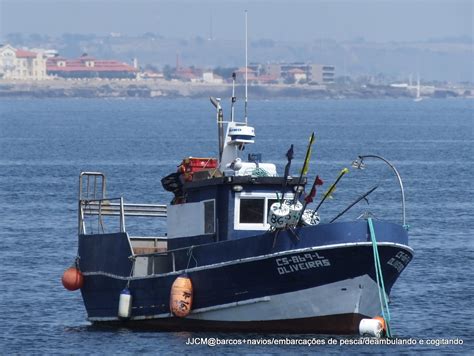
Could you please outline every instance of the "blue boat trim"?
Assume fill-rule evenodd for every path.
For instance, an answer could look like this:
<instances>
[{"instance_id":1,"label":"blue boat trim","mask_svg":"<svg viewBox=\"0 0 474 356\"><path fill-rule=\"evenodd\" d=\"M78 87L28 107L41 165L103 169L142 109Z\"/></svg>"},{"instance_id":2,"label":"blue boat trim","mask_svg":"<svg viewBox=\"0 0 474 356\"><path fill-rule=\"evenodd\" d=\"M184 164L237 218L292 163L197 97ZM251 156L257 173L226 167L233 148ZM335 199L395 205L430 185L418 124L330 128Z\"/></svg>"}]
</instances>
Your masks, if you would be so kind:
<instances>
[{"instance_id":1,"label":"blue boat trim","mask_svg":"<svg viewBox=\"0 0 474 356\"><path fill-rule=\"evenodd\" d=\"M123 280L140 280L161 277L174 276L172 275L178 276L183 273L187 272L188 273L197 271L210 269L254 261L275 257L307 252L341 248L356 246L373 246L368 242L356 242L354 243L350 243L329 245L297 249L289 251L282 251L271 254L241 259L233 261L217 263L211 265L207 265L160 274L153 274L145 276L135 277L126 277L101 271L84 271L82 272L84 276L99 276L97 275ZM379 242L377 246L392 246L407 250L413 255L414 253L413 249L406 245L390 242Z\"/></svg>"}]
</instances>

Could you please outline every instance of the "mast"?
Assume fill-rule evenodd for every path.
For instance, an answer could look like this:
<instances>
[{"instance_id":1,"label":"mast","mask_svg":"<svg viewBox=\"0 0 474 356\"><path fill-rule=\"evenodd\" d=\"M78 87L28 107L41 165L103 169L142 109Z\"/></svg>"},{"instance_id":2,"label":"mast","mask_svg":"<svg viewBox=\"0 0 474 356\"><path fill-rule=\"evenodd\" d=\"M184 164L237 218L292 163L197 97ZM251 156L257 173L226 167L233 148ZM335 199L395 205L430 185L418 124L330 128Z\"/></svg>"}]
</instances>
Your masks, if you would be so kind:
<instances>
[{"instance_id":1,"label":"mast","mask_svg":"<svg viewBox=\"0 0 474 356\"><path fill-rule=\"evenodd\" d=\"M245 124L247 124L247 120L248 118L247 114L248 98L248 36L247 15L247 10L245 10Z\"/></svg>"},{"instance_id":2,"label":"mast","mask_svg":"<svg viewBox=\"0 0 474 356\"><path fill-rule=\"evenodd\" d=\"M417 77L417 96L415 97L420 98L420 77L418 72Z\"/></svg>"},{"instance_id":3,"label":"mast","mask_svg":"<svg viewBox=\"0 0 474 356\"><path fill-rule=\"evenodd\" d=\"M234 120L234 105L236 101L235 93L235 89L236 73L232 73L232 90L231 107L231 122L235 121Z\"/></svg>"}]
</instances>

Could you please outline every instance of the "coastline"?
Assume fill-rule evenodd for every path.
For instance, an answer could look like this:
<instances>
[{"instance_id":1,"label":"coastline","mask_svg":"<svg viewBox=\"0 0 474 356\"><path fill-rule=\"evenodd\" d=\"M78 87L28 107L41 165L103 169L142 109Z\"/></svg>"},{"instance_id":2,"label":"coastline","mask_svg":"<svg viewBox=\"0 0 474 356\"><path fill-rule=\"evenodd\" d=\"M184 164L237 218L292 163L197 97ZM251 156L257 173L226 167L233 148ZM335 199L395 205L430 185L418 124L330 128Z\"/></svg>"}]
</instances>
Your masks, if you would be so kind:
<instances>
[{"instance_id":1,"label":"coastline","mask_svg":"<svg viewBox=\"0 0 474 356\"><path fill-rule=\"evenodd\" d=\"M0 80L0 97L62 98L152 98L176 98L181 97L200 98L215 95L225 97L231 96L232 84L220 84L159 80L114 80L94 79L80 80L52 79L40 81L6 80ZM299 97L319 99L347 99L400 98L414 98L413 93L405 89L392 87L387 85L337 86L268 84L269 85L251 85L252 96L259 99L278 98L294 98ZM439 88L424 97L434 98L474 98L472 91L465 89ZM238 92L244 88L241 84L236 87Z\"/></svg>"}]
</instances>

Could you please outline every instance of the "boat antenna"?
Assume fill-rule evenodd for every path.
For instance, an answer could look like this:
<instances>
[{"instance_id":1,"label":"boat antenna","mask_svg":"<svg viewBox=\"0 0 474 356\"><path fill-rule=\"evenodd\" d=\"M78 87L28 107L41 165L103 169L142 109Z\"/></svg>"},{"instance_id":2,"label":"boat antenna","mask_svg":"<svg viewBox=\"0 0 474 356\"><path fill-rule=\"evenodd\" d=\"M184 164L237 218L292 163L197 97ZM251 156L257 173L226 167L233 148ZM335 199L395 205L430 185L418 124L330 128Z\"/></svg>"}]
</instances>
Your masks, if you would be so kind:
<instances>
[{"instance_id":1,"label":"boat antenna","mask_svg":"<svg viewBox=\"0 0 474 356\"><path fill-rule=\"evenodd\" d=\"M223 111L219 101L222 99L218 98L210 97L210 100L212 104L216 109L217 119L218 129L218 133L219 155L219 163L221 162L222 158L224 143L224 129L223 122L224 124L223 115Z\"/></svg>"},{"instance_id":2,"label":"boat antenna","mask_svg":"<svg viewBox=\"0 0 474 356\"><path fill-rule=\"evenodd\" d=\"M232 90L231 107L231 122L235 121L234 120L234 105L236 101L235 90L236 73L234 71L232 74Z\"/></svg>"},{"instance_id":3,"label":"boat antenna","mask_svg":"<svg viewBox=\"0 0 474 356\"><path fill-rule=\"evenodd\" d=\"M248 116L247 116L248 96L248 39L247 10L245 10L245 124L247 124L247 120Z\"/></svg>"}]
</instances>

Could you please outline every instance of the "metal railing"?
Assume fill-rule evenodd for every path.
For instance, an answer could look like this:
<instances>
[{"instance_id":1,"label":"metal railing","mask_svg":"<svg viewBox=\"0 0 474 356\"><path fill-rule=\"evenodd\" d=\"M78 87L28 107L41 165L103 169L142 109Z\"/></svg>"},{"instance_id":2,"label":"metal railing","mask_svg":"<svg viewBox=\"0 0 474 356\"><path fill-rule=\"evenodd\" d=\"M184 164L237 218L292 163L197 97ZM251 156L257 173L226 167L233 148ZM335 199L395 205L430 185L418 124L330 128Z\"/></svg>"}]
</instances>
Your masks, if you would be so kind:
<instances>
[{"instance_id":1,"label":"metal railing","mask_svg":"<svg viewBox=\"0 0 474 356\"><path fill-rule=\"evenodd\" d=\"M79 234L86 234L86 226L85 221L87 216L97 216L98 230L104 232L104 228L103 217L110 216L119 216L120 222L120 232L125 232L125 216L165 218L167 217L167 205L151 204L125 204L121 196L120 198L99 199L89 200L79 200Z\"/></svg>"},{"instance_id":2,"label":"metal railing","mask_svg":"<svg viewBox=\"0 0 474 356\"><path fill-rule=\"evenodd\" d=\"M78 200L85 200L104 199L106 192L106 178L104 173L98 172L81 172L79 178L79 193Z\"/></svg>"},{"instance_id":3,"label":"metal railing","mask_svg":"<svg viewBox=\"0 0 474 356\"><path fill-rule=\"evenodd\" d=\"M120 232L125 232L125 216L163 218L167 218L167 206L159 204L138 204L124 203L123 197L115 198L106 198L106 179L104 174L99 172L81 172L79 179L79 207L78 228L79 234L86 234L86 216L97 216L97 230L105 233L103 217L110 216L119 216L120 228Z\"/></svg>"}]
</instances>

